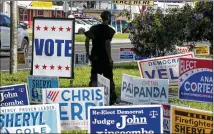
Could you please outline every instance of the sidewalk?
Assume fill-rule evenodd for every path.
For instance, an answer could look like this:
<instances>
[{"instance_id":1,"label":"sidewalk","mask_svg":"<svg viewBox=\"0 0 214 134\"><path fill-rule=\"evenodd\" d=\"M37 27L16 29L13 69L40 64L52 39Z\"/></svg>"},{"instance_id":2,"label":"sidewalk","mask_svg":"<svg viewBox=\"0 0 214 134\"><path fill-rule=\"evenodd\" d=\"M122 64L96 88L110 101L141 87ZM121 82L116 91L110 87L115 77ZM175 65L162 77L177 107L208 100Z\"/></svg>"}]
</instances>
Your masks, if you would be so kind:
<instances>
[{"instance_id":1,"label":"sidewalk","mask_svg":"<svg viewBox=\"0 0 214 134\"><path fill-rule=\"evenodd\" d=\"M115 39L113 38L111 42L113 44L118 44L127 43L131 43L130 39ZM85 44L85 42L75 42L75 44Z\"/></svg>"}]
</instances>

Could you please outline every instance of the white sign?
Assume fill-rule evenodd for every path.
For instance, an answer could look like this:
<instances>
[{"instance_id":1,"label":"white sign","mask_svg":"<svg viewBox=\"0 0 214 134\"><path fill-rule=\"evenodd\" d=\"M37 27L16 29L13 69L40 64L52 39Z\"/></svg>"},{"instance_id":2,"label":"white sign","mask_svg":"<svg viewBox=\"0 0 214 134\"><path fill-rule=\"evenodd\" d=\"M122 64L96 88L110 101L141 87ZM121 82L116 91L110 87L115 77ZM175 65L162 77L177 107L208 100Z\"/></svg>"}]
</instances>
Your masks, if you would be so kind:
<instances>
[{"instance_id":1,"label":"white sign","mask_svg":"<svg viewBox=\"0 0 214 134\"><path fill-rule=\"evenodd\" d=\"M168 96L169 92L168 88L169 84L169 80L167 79L143 79L139 77L131 76L132 75L123 74L122 78L121 95L121 100L138 105L141 104L149 104L152 102L157 102L168 103Z\"/></svg>"},{"instance_id":2,"label":"white sign","mask_svg":"<svg viewBox=\"0 0 214 134\"><path fill-rule=\"evenodd\" d=\"M105 77L101 75L97 74L97 80L98 78L97 85L99 87L104 87L104 97L106 104L105 102L105 106L108 106L110 102L110 80Z\"/></svg>"},{"instance_id":3,"label":"white sign","mask_svg":"<svg viewBox=\"0 0 214 134\"><path fill-rule=\"evenodd\" d=\"M84 88L51 88L43 89L43 103L59 103L61 126L63 130L87 130L88 126L88 108L91 106L104 106L105 102L104 95L104 88L102 87L94 87L86 88L82 87Z\"/></svg>"},{"instance_id":4,"label":"white sign","mask_svg":"<svg viewBox=\"0 0 214 134\"><path fill-rule=\"evenodd\" d=\"M186 53L191 52L189 48L190 47L184 46L186 47L176 46L176 49L178 53Z\"/></svg>"},{"instance_id":5,"label":"white sign","mask_svg":"<svg viewBox=\"0 0 214 134\"><path fill-rule=\"evenodd\" d=\"M143 60L139 61L138 60L138 65L140 72L142 78L147 78L152 79L156 78L157 79L169 79L169 85L172 86L176 86L178 85L179 67L179 61L178 63L179 58L188 57L194 57L194 53L193 52L189 52L191 53L173 55L161 57L148 59Z\"/></svg>"},{"instance_id":6,"label":"white sign","mask_svg":"<svg viewBox=\"0 0 214 134\"><path fill-rule=\"evenodd\" d=\"M1 125L0 126L0 133L3 134L8 134L12 133L17 134L26 134L53 133L61 133L60 119L59 114L59 105L57 104L46 104L42 105L32 105L24 106L6 107L2 107L0 110L1 113L0 118Z\"/></svg>"},{"instance_id":7,"label":"white sign","mask_svg":"<svg viewBox=\"0 0 214 134\"><path fill-rule=\"evenodd\" d=\"M33 54L32 60L33 64L32 69L32 74L30 75L51 76L61 77L68 78L73 78L74 76L74 71L73 73L74 67L74 19L63 18L35 18L34 21L33 36L34 34L33 41Z\"/></svg>"}]
</instances>

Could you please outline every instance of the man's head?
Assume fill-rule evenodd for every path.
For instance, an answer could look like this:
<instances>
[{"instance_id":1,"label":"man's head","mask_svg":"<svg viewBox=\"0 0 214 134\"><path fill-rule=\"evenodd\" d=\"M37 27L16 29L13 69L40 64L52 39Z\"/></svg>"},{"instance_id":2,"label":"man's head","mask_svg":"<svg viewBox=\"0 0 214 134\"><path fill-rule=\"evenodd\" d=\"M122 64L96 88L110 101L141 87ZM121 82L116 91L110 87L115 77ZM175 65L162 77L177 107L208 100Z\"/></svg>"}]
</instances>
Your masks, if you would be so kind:
<instances>
[{"instance_id":1,"label":"man's head","mask_svg":"<svg viewBox=\"0 0 214 134\"><path fill-rule=\"evenodd\" d=\"M108 11L103 11L100 16L102 19L104 23L110 24L111 22L111 13Z\"/></svg>"}]
</instances>

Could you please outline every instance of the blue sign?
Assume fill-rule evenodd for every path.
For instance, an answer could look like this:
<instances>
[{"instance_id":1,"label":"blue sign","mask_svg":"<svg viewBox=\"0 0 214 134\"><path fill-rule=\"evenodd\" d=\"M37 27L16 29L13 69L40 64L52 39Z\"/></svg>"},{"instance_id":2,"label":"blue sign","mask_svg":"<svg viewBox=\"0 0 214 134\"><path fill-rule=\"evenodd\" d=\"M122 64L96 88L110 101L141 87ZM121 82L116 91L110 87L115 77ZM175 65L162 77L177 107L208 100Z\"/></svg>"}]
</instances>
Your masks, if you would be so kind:
<instances>
[{"instance_id":1,"label":"blue sign","mask_svg":"<svg viewBox=\"0 0 214 134\"><path fill-rule=\"evenodd\" d=\"M1 134L30 134L49 133L61 133L61 129L59 115L59 105L57 104L46 104L44 105L36 105L9 107L7 107L1 108L0 121L1 125L0 126L0 130Z\"/></svg>"},{"instance_id":2,"label":"blue sign","mask_svg":"<svg viewBox=\"0 0 214 134\"><path fill-rule=\"evenodd\" d=\"M0 89L0 107L18 106L29 105L28 94L27 89L25 84L17 84L19 85L15 85L1 86Z\"/></svg>"},{"instance_id":3,"label":"blue sign","mask_svg":"<svg viewBox=\"0 0 214 134\"><path fill-rule=\"evenodd\" d=\"M96 107L90 107L89 110L89 118L88 133L128 133L133 134L142 133L140 134L149 133L154 133L158 134L163 133L163 113L161 105L143 105L141 106L114 106L108 107L110 106Z\"/></svg>"},{"instance_id":4,"label":"blue sign","mask_svg":"<svg viewBox=\"0 0 214 134\"><path fill-rule=\"evenodd\" d=\"M57 77L53 77L37 76L30 76L29 75L28 80L29 96L30 102L38 103L42 103L43 100L42 95L42 88L58 88L59 86L59 78Z\"/></svg>"},{"instance_id":5,"label":"blue sign","mask_svg":"<svg viewBox=\"0 0 214 134\"><path fill-rule=\"evenodd\" d=\"M187 58L180 58L179 64L179 80L178 84L179 92L179 99L189 100L191 101L206 102L213 103L213 60L207 59Z\"/></svg>"},{"instance_id":6,"label":"blue sign","mask_svg":"<svg viewBox=\"0 0 214 134\"><path fill-rule=\"evenodd\" d=\"M135 55L134 59L135 57L135 60L142 60L151 58L151 56L147 57L143 57Z\"/></svg>"}]
</instances>

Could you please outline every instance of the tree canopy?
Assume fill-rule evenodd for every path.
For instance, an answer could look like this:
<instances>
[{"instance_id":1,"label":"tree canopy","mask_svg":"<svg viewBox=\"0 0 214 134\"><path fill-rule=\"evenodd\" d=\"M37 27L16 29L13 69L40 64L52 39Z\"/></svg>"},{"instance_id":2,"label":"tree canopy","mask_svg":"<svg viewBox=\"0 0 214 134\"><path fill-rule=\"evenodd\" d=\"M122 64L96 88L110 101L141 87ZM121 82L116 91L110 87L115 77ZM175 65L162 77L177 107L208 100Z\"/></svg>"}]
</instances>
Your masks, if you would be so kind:
<instances>
[{"instance_id":1,"label":"tree canopy","mask_svg":"<svg viewBox=\"0 0 214 134\"><path fill-rule=\"evenodd\" d=\"M158 56L163 56L173 52L176 46L182 46L186 42L194 45L197 41L208 41L213 44L213 10L212 2L198 2L193 9L189 4L181 8L176 8L167 10L165 14L161 9L147 11L142 17L142 15L136 16L132 22L129 27L131 32L130 37L131 41L134 46L135 53L140 56L151 56L149 55Z\"/></svg>"}]
</instances>

